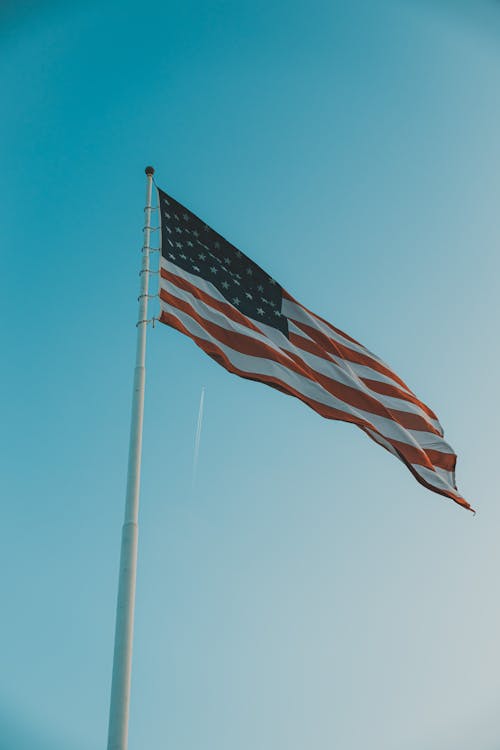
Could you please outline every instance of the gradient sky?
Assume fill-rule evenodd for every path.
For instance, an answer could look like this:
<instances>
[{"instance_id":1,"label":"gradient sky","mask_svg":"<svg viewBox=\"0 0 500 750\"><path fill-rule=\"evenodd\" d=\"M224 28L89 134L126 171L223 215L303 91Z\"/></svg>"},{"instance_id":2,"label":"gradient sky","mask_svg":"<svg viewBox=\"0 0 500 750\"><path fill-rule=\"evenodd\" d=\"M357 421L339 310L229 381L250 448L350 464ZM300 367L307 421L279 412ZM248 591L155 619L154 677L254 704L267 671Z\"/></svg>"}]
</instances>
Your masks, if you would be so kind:
<instances>
[{"instance_id":1,"label":"gradient sky","mask_svg":"<svg viewBox=\"0 0 500 750\"><path fill-rule=\"evenodd\" d=\"M491 0L373 0L197 2L75 2L2 3L0 49L3 264L2 475L0 750L98 750L106 741L121 521L123 512L146 164L155 166L157 182L270 272L296 297L383 357L437 413L458 456L457 485L479 513L475 517L416 483L406 468L351 425L324 420L293 398L229 375L180 334L163 326L149 332L130 748L193 750L497 750L500 746L500 500L494 473L498 458L500 107L500 4ZM201 386L207 388L197 487L191 490L191 466Z\"/></svg>"}]
</instances>

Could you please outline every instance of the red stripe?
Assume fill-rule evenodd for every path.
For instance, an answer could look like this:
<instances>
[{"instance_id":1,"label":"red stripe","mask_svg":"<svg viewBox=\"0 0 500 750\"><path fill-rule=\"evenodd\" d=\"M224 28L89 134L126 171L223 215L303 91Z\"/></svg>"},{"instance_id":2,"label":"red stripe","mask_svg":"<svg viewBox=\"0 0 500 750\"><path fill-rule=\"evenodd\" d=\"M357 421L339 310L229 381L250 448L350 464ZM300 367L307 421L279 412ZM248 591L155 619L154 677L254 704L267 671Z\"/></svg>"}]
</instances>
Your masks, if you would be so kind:
<instances>
[{"instance_id":1,"label":"red stripe","mask_svg":"<svg viewBox=\"0 0 500 750\"><path fill-rule=\"evenodd\" d=\"M443 469L450 472L455 472L457 457L455 454L447 454L437 451L430 449L426 449L426 453L433 464L433 465Z\"/></svg>"}]
</instances>

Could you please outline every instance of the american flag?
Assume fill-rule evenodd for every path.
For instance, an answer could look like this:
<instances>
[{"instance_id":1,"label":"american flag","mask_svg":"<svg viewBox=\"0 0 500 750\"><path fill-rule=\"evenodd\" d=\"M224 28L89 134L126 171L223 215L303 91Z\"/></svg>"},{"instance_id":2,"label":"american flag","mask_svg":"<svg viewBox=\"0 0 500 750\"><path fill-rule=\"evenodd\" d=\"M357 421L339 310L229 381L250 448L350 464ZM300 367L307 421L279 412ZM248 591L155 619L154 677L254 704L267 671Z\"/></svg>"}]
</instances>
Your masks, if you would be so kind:
<instances>
[{"instance_id":1,"label":"american flag","mask_svg":"<svg viewBox=\"0 0 500 750\"><path fill-rule=\"evenodd\" d=\"M160 321L188 336L211 357L231 373L267 384L299 399L325 418L349 422L358 426L373 440L401 460L421 484L470 510L470 504L458 493L455 481L456 454L443 437L443 430L434 412L416 397L404 382L380 359L355 340L298 302L271 276L194 214L163 191L158 190L161 222Z\"/></svg>"}]
</instances>

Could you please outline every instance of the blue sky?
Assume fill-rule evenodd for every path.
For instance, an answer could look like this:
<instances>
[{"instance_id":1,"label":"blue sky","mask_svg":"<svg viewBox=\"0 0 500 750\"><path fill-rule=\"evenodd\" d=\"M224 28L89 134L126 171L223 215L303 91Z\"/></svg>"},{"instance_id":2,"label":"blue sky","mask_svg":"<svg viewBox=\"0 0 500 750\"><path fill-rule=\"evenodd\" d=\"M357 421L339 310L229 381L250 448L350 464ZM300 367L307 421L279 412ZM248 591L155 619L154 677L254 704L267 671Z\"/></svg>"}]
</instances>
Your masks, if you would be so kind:
<instances>
[{"instance_id":1,"label":"blue sky","mask_svg":"<svg viewBox=\"0 0 500 750\"><path fill-rule=\"evenodd\" d=\"M4 325L2 487L3 504L0 729L2 750L80 750L103 747L106 738L121 520L123 511L146 164L153 163L159 184L267 269L296 297L383 357L437 413L458 456L458 487L478 511L476 518L417 484L403 466L350 425L323 420L293 398L231 376L175 331L159 326L149 334L136 630L129 748L340 750L495 750L498 746L500 594L498 588L500 505L494 472L497 463L500 149L497 132L500 115L500 5L483 0L281 2L77 3L6 3L1 12L1 130ZM191 467L201 386L207 388L196 492L191 491Z\"/></svg>"}]
</instances>

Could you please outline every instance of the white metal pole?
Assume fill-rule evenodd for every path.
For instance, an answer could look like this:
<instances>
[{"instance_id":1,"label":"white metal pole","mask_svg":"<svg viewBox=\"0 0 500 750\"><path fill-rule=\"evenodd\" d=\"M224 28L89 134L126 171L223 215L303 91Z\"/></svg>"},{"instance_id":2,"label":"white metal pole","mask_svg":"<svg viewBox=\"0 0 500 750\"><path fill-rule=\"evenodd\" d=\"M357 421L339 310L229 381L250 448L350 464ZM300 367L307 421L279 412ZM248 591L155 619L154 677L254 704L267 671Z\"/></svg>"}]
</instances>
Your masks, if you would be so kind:
<instances>
[{"instance_id":1,"label":"white metal pole","mask_svg":"<svg viewBox=\"0 0 500 750\"><path fill-rule=\"evenodd\" d=\"M114 655L108 733L108 750L126 750L128 741L128 725L130 694L136 576L138 535L138 517L145 380L145 364L149 275L149 263L152 183L154 171L153 167L146 167L145 171L147 178L144 239L140 277L139 316L137 327L137 340L132 405L125 512L122 534L119 579L115 632Z\"/></svg>"}]
</instances>

